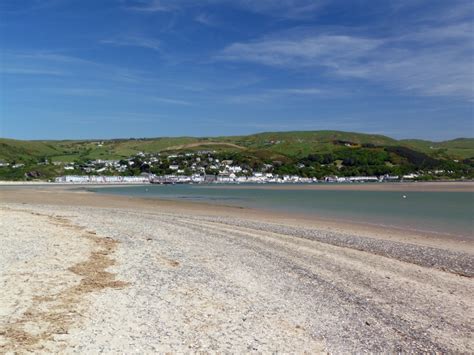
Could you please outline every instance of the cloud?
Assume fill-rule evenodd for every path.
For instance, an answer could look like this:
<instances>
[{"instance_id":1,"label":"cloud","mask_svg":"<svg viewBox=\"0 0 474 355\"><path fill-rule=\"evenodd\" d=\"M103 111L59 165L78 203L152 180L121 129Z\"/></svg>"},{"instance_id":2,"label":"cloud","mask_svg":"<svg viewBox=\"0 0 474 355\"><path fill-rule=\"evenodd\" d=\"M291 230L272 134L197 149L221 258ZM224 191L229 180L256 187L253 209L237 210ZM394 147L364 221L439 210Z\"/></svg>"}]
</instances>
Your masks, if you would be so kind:
<instances>
[{"instance_id":1,"label":"cloud","mask_svg":"<svg viewBox=\"0 0 474 355\"><path fill-rule=\"evenodd\" d=\"M237 61L249 61L269 65L286 66L284 65L297 66L330 66L334 60L354 59L365 55L370 51L375 49L382 44L380 40L365 38L359 38L346 35L306 35L304 38L292 37L284 39L280 38L266 38L262 40L246 43L236 43L232 44L223 50L219 56L222 59Z\"/></svg>"},{"instance_id":2,"label":"cloud","mask_svg":"<svg viewBox=\"0 0 474 355\"><path fill-rule=\"evenodd\" d=\"M419 27L407 29L406 33L390 35L383 37L375 37L368 35L354 35L346 30L341 33L315 33L315 31L297 32L290 31L269 36L249 42L237 42L226 47L218 54L217 59L238 62L251 62L269 66L282 67L291 70L304 70L315 74L343 78L361 79L381 83L398 90L430 96L445 96L462 98L472 100L474 96L473 82L474 78L474 70L472 62L474 55L474 47L472 41L472 25L465 23Z\"/></svg>"},{"instance_id":3,"label":"cloud","mask_svg":"<svg viewBox=\"0 0 474 355\"><path fill-rule=\"evenodd\" d=\"M307 88L290 88L270 89L266 89L245 94L233 95L227 98L227 101L231 103L263 103L272 101L275 102L283 102L288 103L288 100L295 100L306 99L316 97L327 97L335 95L333 94L341 95L343 92L336 92L333 90L311 87Z\"/></svg>"},{"instance_id":4,"label":"cloud","mask_svg":"<svg viewBox=\"0 0 474 355\"><path fill-rule=\"evenodd\" d=\"M70 0L30 0L28 1L20 1L22 2L14 1L6 1L0 2L0 12L4 14L22 14L34 11L48 10L55 7L67 5L69 4Z\"/></svg>"},{"instance_id":5,"label":"cloud","mask_svg":"<svg viewBox=\"0 0 474 355\"><path fill-rule=\"evenodd\" d=\"M249 11L270 16L286 18L300 18L311 17L318 10L329 2L325 0L257 0L259 1L251 0L238 0L231 3Z\"/></svg>"},{"instance_id":6,"label":"cloud","mask_svg":"<svg viewBox=\"0 0 474 355\"><path fill-rule=\"evenodd\" d=\"M3 74L18 75L29 75L44 76L42 75L51 76L64 76L65 74L64 72L52 69L30 68L19 67L15 67L1 66L0 68L0 72Z\"/></svg>"},{"instance_id":7,"label":"cloud","mask_svg":"<svg viewBox=\"0 0 474 355\"><path fill-rule=\"evenodd\" d=\"M311 96L324 94L326 91L319 88L289 88L285 89L278 89L274 90L275 92L285 94L296 95Z\"/></svg>"},{"instance_id":8,"label":"cloud","mask_svg":"<svg viewBox=\"0 0 474 355\"><path fill-rule=\"evenodd\" d=\"M5 70L9 68L10 71L13 75L13 68L20 74L51 75L75 77L80 77L82 81L89 79L94 81L98 78L110 81L119 81L131 83L144 82L150 79L149 75L145 75L144 71L134 70L129 68L102 63L70 55L66 55L55 51L44 51L24 52L20 53L5 51L2 58L2 66Z\"/></svg>"},{"instance_id":9,"label":"cloud","mask_svg":"<svg viewBox=\"0 0 474 355\"><path fill-rule=\"evenodd\" d=\"M122 38L108 39L101 40L100 43L116 46L130 46L151 49L156 51L160 51L160 41L152 38L141 37L135 36L127 36Z\"/></svg>"},{"instance_id":10,"label":"cloud","mask_svg":"<svg viewBox=\"0 0 474 355\"><path fill-rule=\"evenodd\" d=\"M31 60L35 62L55 62L69 64L77 64L96 65L96 63L92 61L77 57L62 54L55 51L37 51L33 52L19 53L14 53L13 56L18 59L23 60L21 59Z\"/></svg>"},{"instance_id":11,"label":"cloud","mask_svg":"<svg viewBox=\"0 0 474 355\"><path fill-rule=\"evenodd\" d=\"M441 26L428 26L422 27L415 32L411 32L403 33L401 36L393 38L394 40L412 42L422 42L426 45L427 44L442 42L455 42L472 40L473 34L473 28L471 22L461 22L459 23L448 24Z\"/></svg>"},{"instance_id":12,"label":"cloud","mask_svg":"<svg viewBox=\"0 0 474 355\"><path fill-rule=\"evenodd\" d=\"M163 97L153 97L152 100L155 101L164 103L168 104L179 105L187 106L192 104L190 102L178 99Z\"/></svg>"},{"instance_id":13,"label":"cloud","mask_svg":"<svg viewBox=\"0 0 474 355\"><path fill-rule=\"evenodd\" d=\"M204 13L200 13L195 17L195 21L201 24L208 26L215 26L215 20L208 14Z\"/></svg>"},{"instance_id":14,"label":"cloud","mask_svg":"<svg viewBox=\"0 0 474 355\"><path fill-rule=\"evenodd\" d=\"M130 10L142 12L164 12L171 11L176 9L176 5L168 2L166 3L161 0L140 0L136 1L128 1L125 3L129 4L124 7Z\"/></svg>"},{"instance_id":15,"label":"cloud","mask_svg":"<svg viewBox=\"0 0 474 355\"><path fill-rule=\"evenodd\" d=\"M69 96L78 97L103 97L111 94L112 92L108 90L96 88L69 87L56 87L54 88L45 88L37 89L40 93L51 95Z\"/></svg>"},{"instance_id":16,"label":"cloud","mask_svg":"<svg viewBox=\"0 0 474 355\"><path fill-rule=\"evenodd\" d=\"M171 1L159 0L122 0L125 9L145 13L165 12L181 10L187 8L202 8L210 6L223 5L228 5L243 10L268 16L286 18L306 18L312 16L315 12L328 3L329 0L240 0L202 0L198 1L192 0L175 0Z\"/></svg>"}]
</instances>

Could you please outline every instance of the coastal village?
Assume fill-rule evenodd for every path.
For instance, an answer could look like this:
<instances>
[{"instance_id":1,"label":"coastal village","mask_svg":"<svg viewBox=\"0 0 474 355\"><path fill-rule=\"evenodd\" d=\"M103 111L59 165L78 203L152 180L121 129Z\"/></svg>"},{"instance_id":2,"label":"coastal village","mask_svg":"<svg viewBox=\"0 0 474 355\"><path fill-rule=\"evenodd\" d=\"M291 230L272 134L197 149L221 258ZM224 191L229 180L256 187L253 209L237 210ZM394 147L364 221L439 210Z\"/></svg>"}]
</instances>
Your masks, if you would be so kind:
<instances>
[{"instance_id":1,"label":"coastal village","mask_svg":"<svg viewBox=\"0 0 474 355\"><path fill-rule=\"evenodd\" d=\"M416 179L419 175L414 173L398 176L385 174L380 176L353 176L343 177L335 175L326 176L322 178L300 176L295 174L276 174L274 164L263 164L262 166L252 167L248 164L239 163L229 159L220 159L215 156L216 151L199 151L186 153L163 155L159 153L153 154L147 154L140 152L135 156L127 159L115 160L99 160L90 161L84 164L70 163L64 164L63 170L72 173L57 177L53 180L57 183L86 184L141 184L145 183L166 184L238 183L315 183L319 182L342 183L398 181ZM297 168L304 168L303 164L299 162ZM430 173L445 173L443 171Z\"/></svg>"},{"instance_id":2,"label":"coastal village","mask_svg":"<svg viewBox=\"0 0 474 355\"><path fill-rule=\"evenodd\" d=\"M238 138L185 138L130 139L102 141L26 142L4 141L0 158L0 181L28 181L70 183L159 183L164 184L187 183L275 183L358 182L468 180L474 179L474 150L471 143L462 139L450 148L438 148L435 143L426 148L394 143L387 136L386 143L377 141L378 137L342 132L331 133L329 137L327 132L289 133L284 132L276 136L263 137L259 135ZM364 140L370 143L353 143L359 140Z\"/></svg>"}]
</instances>

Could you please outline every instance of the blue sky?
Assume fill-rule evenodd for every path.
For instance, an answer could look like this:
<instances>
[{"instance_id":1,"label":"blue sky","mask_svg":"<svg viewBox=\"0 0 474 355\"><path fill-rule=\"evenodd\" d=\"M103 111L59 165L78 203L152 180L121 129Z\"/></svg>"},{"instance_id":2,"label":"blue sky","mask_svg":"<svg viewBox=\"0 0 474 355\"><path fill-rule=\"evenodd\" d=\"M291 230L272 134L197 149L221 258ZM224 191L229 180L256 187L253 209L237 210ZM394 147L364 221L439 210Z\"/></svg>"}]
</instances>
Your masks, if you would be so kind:
<instances>
[{"instance_id":1,"label":"blue sky","mask_svg":"<svg viewBox=\"0 0 474 355\"><path fill-rule=\"evenodd\" d=\"M0 136L23 139L41 139L235 135L267 131L332 129L384 134L397 138L420 138L437 140L473 136L474 61L474 6L472 1L400 0L173 0L1 0L0 8Z\"/></svg>"}]
</instances>

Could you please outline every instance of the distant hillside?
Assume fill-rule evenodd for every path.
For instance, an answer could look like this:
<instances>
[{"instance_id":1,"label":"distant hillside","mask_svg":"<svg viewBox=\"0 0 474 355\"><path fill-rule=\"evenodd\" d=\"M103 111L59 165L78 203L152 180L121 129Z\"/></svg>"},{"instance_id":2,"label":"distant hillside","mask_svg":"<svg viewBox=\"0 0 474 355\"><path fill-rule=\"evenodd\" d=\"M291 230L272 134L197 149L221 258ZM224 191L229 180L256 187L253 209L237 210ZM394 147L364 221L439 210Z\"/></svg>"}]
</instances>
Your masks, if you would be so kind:
<instances>
[{"instance_id":1,"label":"distant hillside","mask_svg":"<svg viewBox=\"0 0 474 355\"><path fill-rule=\"evenodd\" d=\"M87 140L41 141L24 141L8 139L0 139L0 160L11 162L24 162L39 161L43 159L67 162L100 159L117 159L126 158L139 152L150 153L207 150L214 150L220 152L246 151L248 155L280 159L304 157L310 154L318 154L331 153L351 147L393 147L397 146L406 147L437 159L461 159L474 158L474 138L462 138L441 142L433 142L421 140L397 140L381 135L336 131L295 131L293 132L269 132L243 136L211 137L206 138L192 137L172 137L141 139Z\"/></svg>"},{"instance_id":2,"label":"distant hillside","mask_svg":"<svg viewBox=\"0 0 474 355\"><path fill-rule=\"evenodd\" d=\"M373 144L379 146L396 145L397 141L388 137L376 135L337 131L296 131L292 132L269 132L240 137L223 137L224 140L228 139L239 145L249 148L259 150L266 150L280 154L298 157L316 153L328 153L346 146L346 144L351 145Z\"/></svg>"},{"instance_id":3,"label":"distant hillside","mask_svg":"<svg viewBox=\"0 0 474 355\"><path fill-rule=\"evenodd\" d=\"M438 158L457 158L461 159L472 158L474 157L474 138L458 138L453 140L438 142L434 142L423 140L401 140L400 144L425 153Z\"/></svg>"},{"instance_id":4,"label":"distant hillside","mask_svg":"<svg viewBox=\"0 0 474 355\"><path fill-rule=\"evenodd\" d=\"M7 161L21 161L43 157L53 156L58 154L62 154L62 150L58 150L58 142L49 142L49 143L38 141L24 141L9 139L0 139L0 159Z\"/></svg>"}]
</instances>

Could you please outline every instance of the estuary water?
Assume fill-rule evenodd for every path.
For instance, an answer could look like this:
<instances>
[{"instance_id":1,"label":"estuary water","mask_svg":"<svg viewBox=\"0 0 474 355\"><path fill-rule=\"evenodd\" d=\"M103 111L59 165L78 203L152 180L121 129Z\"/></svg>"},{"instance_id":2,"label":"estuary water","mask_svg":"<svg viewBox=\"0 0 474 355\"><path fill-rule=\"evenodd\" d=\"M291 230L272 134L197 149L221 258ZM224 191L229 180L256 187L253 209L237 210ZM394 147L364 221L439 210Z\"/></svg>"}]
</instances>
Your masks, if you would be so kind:
<instances>
[{"instance_id":1,"label":"estuary water","mask_svg":"<svg viewBox=\"0 0 474 355\"><path fill-rule=\"evenodd\" d=\"M242 185L237 186L215 185L148 185L146 186L124 186L87 189L100 193L122 195L139 197L202 202L223 205L255 208L271 211L286 212L284 213L344 220L350 222L359 222L405 229L417 230L432 233L455 235L474 239L474 192L419 192L365 191L311 190L285 190L284 185L276 189L263 189L254 185L250 186Z\"/></svg>"}]
</instances>

